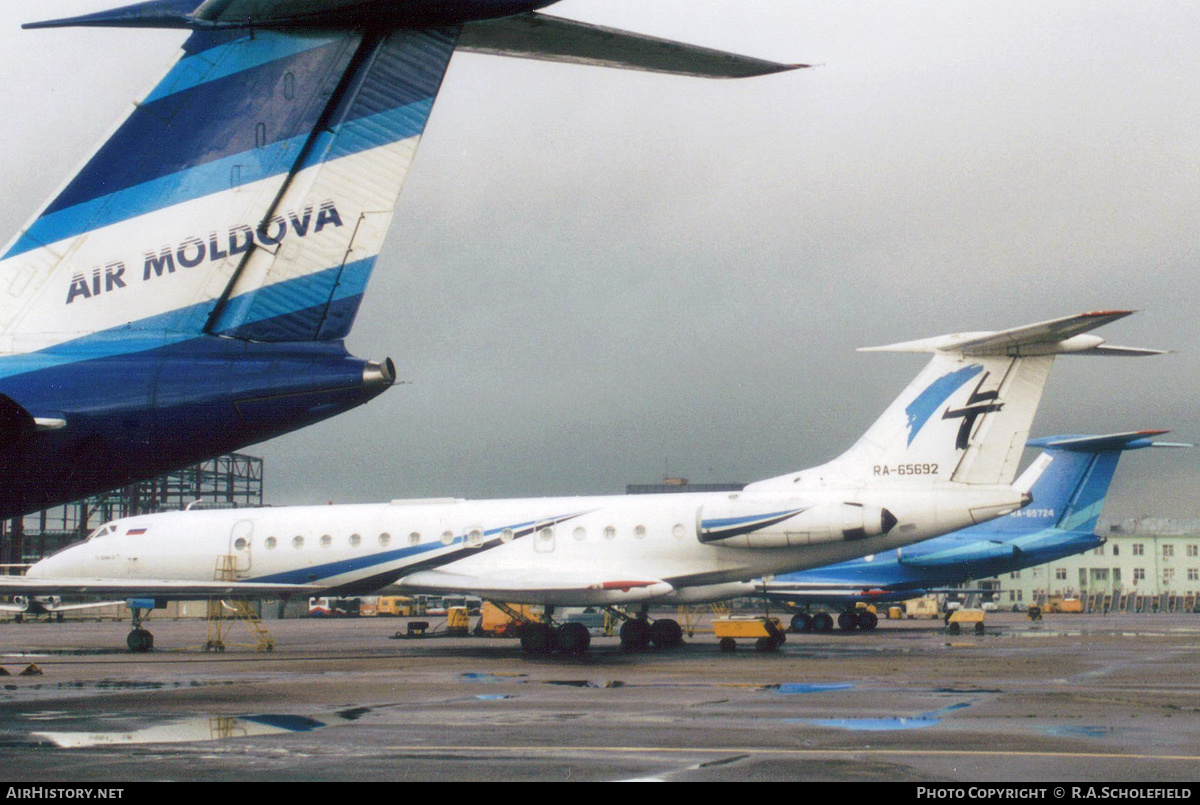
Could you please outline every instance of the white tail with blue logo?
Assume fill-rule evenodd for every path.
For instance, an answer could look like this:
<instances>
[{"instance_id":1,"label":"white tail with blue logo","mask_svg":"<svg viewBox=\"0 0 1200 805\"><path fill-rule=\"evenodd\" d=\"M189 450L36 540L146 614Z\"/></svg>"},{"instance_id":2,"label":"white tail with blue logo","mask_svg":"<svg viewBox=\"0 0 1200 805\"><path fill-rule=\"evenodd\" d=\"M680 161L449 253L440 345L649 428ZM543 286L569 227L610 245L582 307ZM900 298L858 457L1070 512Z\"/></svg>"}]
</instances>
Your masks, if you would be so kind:
<instances>
[{"instance_id":1,"label":"white tail with blue logo","mask_svg":"<svg viewBox=\"0 0 1200 805\"><path fill-rule=\"evenodd\" d=\"M854 445L835 460L816 468L751 484L750 489L782 488L799 483L889 482L910 483L929 480L982 485L1011 484L1055 356L1065 354L1133 356L1163 354L1159 351L1111 346L1087 332L1129 315L1133 311L1101 311L1081 314L1002 331L961 333L859 350L865 352L913 352L934 354L925 368Z\"/></svg>"}]
</instances>

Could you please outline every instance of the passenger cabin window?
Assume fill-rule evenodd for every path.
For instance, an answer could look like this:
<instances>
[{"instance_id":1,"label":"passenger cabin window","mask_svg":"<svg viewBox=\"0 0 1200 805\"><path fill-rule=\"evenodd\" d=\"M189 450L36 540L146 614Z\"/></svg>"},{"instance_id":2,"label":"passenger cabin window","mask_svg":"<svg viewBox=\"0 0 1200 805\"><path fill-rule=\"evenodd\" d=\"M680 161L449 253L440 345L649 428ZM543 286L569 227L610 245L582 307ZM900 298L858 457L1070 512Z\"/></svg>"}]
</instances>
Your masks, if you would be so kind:
<instances>
[{"instance_id":1,"label":"passenger cabin window","mask_svg":"<svg viewBox=\"0 0 1200 805\"><path fill-rule=\"evenodd\" d=\"M574 539L578 541L582 541L586 539L587 533L585 528L581 527L576 527L573 532Z\"/></svg>"},{"instance_id":2,"label":"passenger cabin window","mask_svg":"<svg viewBox=\"0 0 1200 805\"><path fill-rule=\"evenodd\" d=\"M248 543L246 539L239 537L234 544L235 550L240 551L244 551L248 548Z\"/></svg>"},{"instance_id":3,"label":"passenger cabin window","mask_svg":"<svg viewBox=\"0 0 1200 805\"><path fill-rule=\"evenodd\" d=\"M685 526L682 524L676 524L672 530L673 536L677 538L681 538L685 536L686 532Z\"/></svg>"},{"instance_id":4,"label":"passenger cabin window","mask_svg":"<svg viewBox=\"0 0 1200 805\"><path fill-rule=\"evenodd\" d=\"M638 539L643 539L646 535L646 527L643 525L637 525L634 529L634 537Z\"/></svg>"},{"instance_id":5,"label":"passenger cabin window","mask_svg":"<svg viewBox=\"0 0 1200 805\"><path fill-rule=\"evenodd\" d=\"M441 536L441 541L443 545L449 545L453 542L454 538L453 532L446 530Z\"/></svg>"},{"instance_id":6,"label":"passenger cabin window","mask_svg":"<svg viewBox=\"0 0 1200 805\"><path fill-rule=\"evenodd\" d=\"M604 538L608 540L615 539L617 532L615 527L611 525L604 528L603 534Z\"/></svg>"},{"instance_id":7,"label":"passenger cabin window","mask_svg":"<svg viewBox=\"0 0 1200 805\"><path fill-rule=\"evenodd\" d=\"M321 536L319 541L322 548L327 548L331 546L332 540L332 536L327 534Z\"/></svg>"},{"instance_id":8,"label":"passenger cabin window","mask_svg":"<svg viewBox=\"0 0 1200 805\"><path fill-rule=\"evenodd\" d=\"M360 534L355 533L350 536L349 540L349 544L353 547L358 547L361 545L362 539Z\"/></svg>"},{"instance_id":9,"label":"passenger cabin window","mask_svg":"<svg viewBox=\"0 0 1200 805\"><path fill-rule=\"evenodd\" d=\"M471 547L478 547L482 545L483 541L483 533L481 529L471 529L467 535L468 542Z\"/></svg>"},{"instance_id":10,"label":"passenger cabin window","mask_svg":"<svg viewBox=\"0 0 1200 805\"><path fill-rule=\"evenodd\" d=\"M511 528L507 528L502 531L500 536L501 542L505 543L509 543L513 540L515 536L514 532Z\"/></svg>"},{"instance_id":11,"label":"passenger cabin window","mask_svg":"<svg viewBox=\"0 0 1200 805\"><path fill-rule=\"evenodd\" d=\"M378 541L379 545L385 547L389 545L391 540L390 534L384 532L379 535Z\"/></svg>"},{"instance_id":12,"label":"passenger cabin window","mask_svg":"<svg viewBox=\"0 0 1200 805\"><path fill-rule=\"evenodd\" d=\"M419 532L413 532L409 534L408 541L411 546L415 546L419 545L421 540L421 536Z\"/></svg>"},{"instance_id":13,"label":"passenger cabin window","mask_svg":"<svg viewBox=\"0 0 1200 805\"><path fill-rule=\"evenodd\" d=\"M275 550L277 543L277 539L273 535L265 540L265 545L268 550Z\"/></svg>"},{"instance_id":14,"label":"passenger cabin window","mask_svg":"<svg viewBox=\"0 0 1200 805\"><path fill-rule=\"evenodd\" d=\"M304 536L295 536L292 541L293 547L297 549L303 548L304 544Z\"/></svg>"}]
</instances>

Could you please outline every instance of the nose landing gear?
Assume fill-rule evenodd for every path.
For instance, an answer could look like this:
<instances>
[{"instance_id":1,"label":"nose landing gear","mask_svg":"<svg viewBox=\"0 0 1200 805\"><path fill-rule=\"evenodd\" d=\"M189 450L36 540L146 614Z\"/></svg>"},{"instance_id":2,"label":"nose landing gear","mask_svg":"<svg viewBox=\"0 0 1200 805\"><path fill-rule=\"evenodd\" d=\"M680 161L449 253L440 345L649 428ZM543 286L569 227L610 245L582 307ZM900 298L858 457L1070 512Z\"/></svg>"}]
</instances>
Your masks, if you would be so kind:
<instances>
[{"instance_id":1,"label":"nose landing gear","mask_svg":"<svg viewBox=\"0 0 1200 805\"><path fill-rule=\"evenodd\" d=\"M127 637L127 645L130 651L136 653L150 652L153 648L154 640L152 633L142 627L142 609L131 606L133 628Z\"/></svg>"}]
</instances>

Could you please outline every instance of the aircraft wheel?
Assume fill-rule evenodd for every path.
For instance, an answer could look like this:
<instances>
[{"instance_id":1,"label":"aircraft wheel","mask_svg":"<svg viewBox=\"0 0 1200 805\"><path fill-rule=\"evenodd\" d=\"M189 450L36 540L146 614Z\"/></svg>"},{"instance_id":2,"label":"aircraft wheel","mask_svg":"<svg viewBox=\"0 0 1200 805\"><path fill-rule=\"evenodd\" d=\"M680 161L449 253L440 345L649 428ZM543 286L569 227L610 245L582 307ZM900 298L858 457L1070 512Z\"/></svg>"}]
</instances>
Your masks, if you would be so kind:
<instances>
[{"instance_id":1,"label":"aircraft wheel","mask_svg":"<svg viewBox=\"0 0 1200 805\"><path fill-rule=\"evenodd\" d=\"M977 622L974 627L974 633L977 635L981 635L985 634L985 624L982 622Z\"/></svg>"},{"instance_id":2,"label":"aircraft wheel","mask_svg":"<svg viewBox=\"0 0 1200 805\"><path fill-rule=\"evenodd\" d=\"M867 631L874 630L878 625L878 616L868 610L858 613L857 617L859 629Z\"/></svg>"},{"instance_id":3,"label":"aircraft wheel","mask_svg":"<svg viewBox=\"0 0 1200 805\"><path fill-rule=\"evenodd\" d=\"M646 621L641 619L625 620L620 629L620 636L622 648L627 651L641 651L646 649L651 639L651 625Z\"/></svg>"},{"instance_id":4,"label":"aircraft wheel","mask_svg":"<svg viewBox=\"0 0 1200 805\"><path fill-rule=\"evenodd\" d=\"M682 629L676 621L671 619L660 619L653 622L650 626L650 640L656 647L662 649L671 648L681 645L683 641L683 634Z\"/></svg>"},{"instance_id":5,"label":"aircraft wheel","mask_svg":"<svg viewBox=\"0 0 1200 805\"><path fill-rule=\"evenodd\" d=\"M153 646L153 635L148 631L141 628L136 628L130 632L127 638L127 645L131 652L138 653L142 653L150 651Z\"/></svg>"},{"instance_id":6,"label":"aircraft wheel","mask_svg":"<svg viewBox=\"0 0 1200 805\"><path fill-rule=\"evenodd\" d=\"M812 627L814 631L826 633L831 632L833 628L833 618L827 612L820 612L812 617Z\"/></svg>"},{"instance_id":7,"label":"aircraft wheel","mask_svg":"<svg viewBox=\"0 0 1200 805\"><path fill-rule=\"evenodd\" d=\"M556 635L558 648L565 655L579 655L587 651L590 645L591 636L586 626L581 623L569 622L558 627Z\"/></svg>"},{"instance_id":8,"label":"aircraft wheel","mask_svg":"<svg viewBox=\"0 0 1200 805\"><path fill-rule=\"evenodd\" d=\"M731 653L736 651L737 645L735 640L730 637L724 637L719 642L719 647L722 652Z\"/></svg>"},{"instance_id":9,"label":"aircraft wheel","mask_svg":"<svg viewBox=\"0 0 1200 805\"><path fill-rule=\"evenodd\" d=\"M853 631L858 625L858 617L856 613L848 611L844 611L838 615L837 621L838 627L841 631L848 632Z\"/></svg>"},{"instance_id":10,"label":"aircraft wheel","mask_svg":"<svg viewBox=\"0 0 1200 805\"><path fill-rule=\"evenodd\" d=\"M554 628L548 624L540 623L529 623L521 631L521 645L524 652L532 656L543 656L552 653L556 647L556 636Z\"/></svg>"},{"instance_id":11,"label":"aircraft wheel","mask_svg":"<svg viewBox=\"0 0 1200 805\"><path fill-rule=\"evenodd\" d=\"M813 630L813 618L806 613L797 613L792 616L790 623L791 632L808 632Z\"/></svg>"}]
</instances>

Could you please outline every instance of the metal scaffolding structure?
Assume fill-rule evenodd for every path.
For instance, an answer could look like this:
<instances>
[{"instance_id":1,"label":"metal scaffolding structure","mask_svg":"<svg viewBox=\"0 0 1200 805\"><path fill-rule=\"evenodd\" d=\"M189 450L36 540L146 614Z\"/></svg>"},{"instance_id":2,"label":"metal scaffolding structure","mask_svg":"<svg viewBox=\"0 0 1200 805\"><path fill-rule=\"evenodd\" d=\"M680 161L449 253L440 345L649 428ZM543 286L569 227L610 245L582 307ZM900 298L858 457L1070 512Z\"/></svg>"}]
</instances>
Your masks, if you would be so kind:
<instances>
[{"instance_id":1,"label":"metal scaffolding structure","mask_svg":"<svg viewBox=\"0 0 1200 805\"><path fill-rule=\"evenodd\" d=\"M227 507L254 507L263 505L263 459L240 454L228 454L149 480L11 520L0 522L0 555L5 563L17 564L33 562L85 537L92 529L110 520L140 514L182 509L198 501L201 505Z\"/></svg>"}]
</instances>

